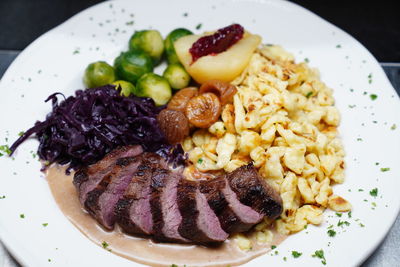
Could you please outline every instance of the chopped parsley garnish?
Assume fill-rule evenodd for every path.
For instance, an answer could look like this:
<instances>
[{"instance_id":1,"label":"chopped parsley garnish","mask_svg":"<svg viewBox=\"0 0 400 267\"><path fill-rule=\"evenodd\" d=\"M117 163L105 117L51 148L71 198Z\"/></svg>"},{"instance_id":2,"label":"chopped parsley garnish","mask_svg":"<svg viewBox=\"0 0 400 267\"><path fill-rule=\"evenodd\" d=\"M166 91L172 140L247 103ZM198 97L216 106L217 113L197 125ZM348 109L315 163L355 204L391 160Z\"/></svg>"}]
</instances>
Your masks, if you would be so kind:
<instances>
[{"instance_id":1,"label":"chopped parsley garnish","mask_svg":"<svg viewBox=\"0 0 400 267\"><path fill-rule=\"evenodd\" d=\"M376 162L375 165L379 165L379 162Z\"/></svg>"},{"instance_id":2,"label":"chopped parsley garnish","mask_svg":"<svg viewBox=\"0 0 400 267\"><path fill-rule=\"evenodd\" d=\"M371 196L376 197L377 197L378 193L378 189L377 188L373 188L375 189L372 189L369 193Z\"/></svg>"},{"instance_id":3,"label":"chopped parsley garnish","mask_svg":"<svg viewBox=\"0 0 400 267\"><path fill-rule=\"evenodd\" d=\"M283 257L283 260L286 261L287 261L287 257Z\"/></svg>"},{"instance_id":4,"label":"chopped parsley garnish","mask_svg":"<svg viewBox=\"0 0 400 267\"><path fill-rule=\"evenodd\" d=\"M188 15L188 13L186 12L182 14L184 15L182 16L187 17Z\"/></svg>"},{"instance_id":5,"label":"chopped parsley garnish","mask_svg":"<svg viewBox=\"0 0 400 267\"><path fill-rule=\"evenodd\" d=\"M357 141L362 141L364 139L360 138L357 138Z\"/></svg>"},{"instance_id":6,"label":"chopped parsley garnish","mask_svg":"<svg viewBox=\"0 0 400 267\"><path fill-rule=\"evenodd\" d=\"M343 221L339 220L337 226L339 226L343 227L343 225L349 226L351 224L347 221Z\"/></svg>"},{"instance_id":7,"label":"chopped parsley garnish","mask_svg":"<svg viewBox=\"0 0 400 267\"><path fill-rule=\"evenodd\" d=\"M306 58L303 60L307 63L309 63L310 62L308 58Z\"/></svg>"},{"instance_id":8,"label":"chopped parsley garnish","mask_svg":"<svg viewBox=\"0 0 400 267\"><path fill-rule=\"evenodd\" d=\"M375 94L370 94L371 101L372 100L376 100L378 96Z\"/></svg>"},{"instance_id":9,"label":"chopped parsley garnish","mask_svg":"<svg viewBox=\"0 0 400 267\"><path fill-rule=\"evenodd\" d=\"M386 167L387 168L383 168L379 169L382 171L380 172L385 172L390 171L390 168Z\"/></svg>"},{"instance_id":10,"label":"chopped parsley garnish","mask_svg":"<svg viewBox=\"0 0 400 267\"><path fill-rule=\"evenodd\" d=\"M47 227L48 225L48 223L43 223L42 225L43 227Z\"/></svg>"},{"instance_id":11,"label":"chopped parsley garnish","mask_svg":"<svg viewBox=\"0 0 400 267\"><path fill-rule=\"evenodd\" d=\"M313 92L311 91L306 94L306 98L308 98L312 96L313 94Z\"/></svg>"},{"instance_id":12,"label":"chopped parsley garnish","mask_svg":"<svg viewBox=\"0 0 400 267\"><path fill-rule=\"evenodd\" d=\"M18 133L18 136L21 136L26 132L22 131Z\"/></svg>"},{"instance_id":13,"label":"chopped parsley garnish","mask_svg":"<svg viewBox=\"0 0 400 267\"><path fill-rule=\"evenodd\" d=\"M341 217L342 217L342 213L340 213L336 212L336 216Z\"/></svg>"},{"instance_id":14,"label":"chopped parsley garnish","mask_svg":"<svg viewBox=\"0 0 400 267\"><path fill-rule=\"evenodd\" d=\"M53 260L49 259L48 258L48 262L51 262Z\"/></svg>"},{"instance_id":15,"label":"chopped parsley garnish","mask_svg":"<svg viewBox=\"0 0 400 267\"><path fill-rule=\"evenodd\" d=\"M109 244L105 241L102 242L102 247L107 250L111 252L111 249L107 248L109 247Z\"/></svg>"},{"instance_id":16,"label":"chopped parsley garnish","mask_svg":"<svg viewBox=\"0 0 400 267\"><path fill-rule=\"evenodd\" d=\"M350 210L348 213L348 218L352 218L352 212Z\"/></svg>"},{"instance_id":17,"label":"chopped parsley garnish","mask_svg":"<svg viewBox=\"0 0 400 267\"><path fill-rule=\"evenodd\" d=\"M360 228L361 227L365 227L365 225L361 223L359 223Z\"/></svg>"},{"instance_id":18,"label":"chopped parsley garnish","mask_svg":"<svg viewBox=\"0 0 400 267\"><path fill-rule=\"evenodd\" d=\"M331 229L327 231L327 232L330 237L334 237L336 235L336 231L335 231Z\"/></svg>"},{"instance_id":19,"label":"chopped parsley garnish","mask_svg":"<svg viewBox=\"0 0 400 267\"><path fill-rule=\"evenodd\" d=\"M25 218L25 215L24 214L20 214L20 218L23 219Z\"/></svg>"},{"instance_id":20,"label":"chopped parsley garnish","mask_svg":"<svg viewBox=\"0 0 400 267\"><path fill-rule=\"evenodd\" d=\"M179 267L177 266L179 265L173 264L169 267Z\"/></svg>"},{"instance_id":21,"label":"chopped parsley garnish","mask_svg":"<svg viewBox=\"0 0 400 267\"><path fill-rule=\"evenodd\" d=\"M352 88L348 89L351 91L349 92L354 92L354 89Z\"/></svg>"},{"instance_id":22,"label":"chopped parsley garnish","mask_svg":"<svg viewBox=\"0 0 400 267\"><path fill-rule=\"evenodd\" d=\"M197 30L201 29L202 25L202 23L199 23L196 27Z\"/></svg>"},{"instance_id":23,"label":"chopped parsley garnish","mask_svg":"<svg viewBox=\"0 0 400 267\"><path fill-rule=\"evenodd\" d=\"M303 254L301 253L296 251L292 251L292 255L294 258L298 258Z\"/></svg>"},{"instance_id":24,"label":"chopped parsley garnish","mask_svg":"<svg viewBox=\"0 0 400 267\"><path fill-rule=\"evenodd\" d=\"M11 154L11 151L8 145L1 145L0 147L0 151L5 153L9 155Z\"/></svg>"},{"instance_id":25,"label":"chopped parsley garnish","mask_svg":"<svg viewBox=\"0 0 400 267\"><path fill-rule=\"evenodd\" d=\"M0 199L5 199L7 197L4 195L2 196L0 196Z\"/></svg>"},{"instance_id":26,"label":"chopped parsley garnish","mask_svg":"<svg viewBox=\"0 0 400 267\"><path fill-rule=\"evenodd\" d=\"M324 251L322 249L320 250L315 251L313 255L312 256L312 257L316 257L320 259L321 259L321 263L324 265L326 265L326 260L324 255Z\"/></svg>"},{"instance_id":27,"label":"chopped parsley garnish","mask_svg":"<svg viewBox=\"0 0 400 267\"><path fill-rule=\"evenodd\" d=\"M134 21L129 21L125 23L127 26L132 26L134 23Z\"/></svg>"},{"instance_id":28,"label":"chopped parsley garnish","mask_svg":"<svg viewBox=\"0 0 400 267\"><path fill-rule=\"evenodd\" d=\"M358 189L359 192L363 192L365 190L361 189Z\"/></svg>"},{"instance_id":29,"label":"chopped parsley garnish","mask_svg":"<svg viewBox=\"0 0 400 267\"><path fill-rule=\"evenodd\" d=\"M349 108L355 108L357 106L355 105L348 105Z\"/></svg>"},{"instance_id":30,"label":"chopped parsley garnish","mask_svg":"<svg viewBox=\"0 0 400 267\"><path fill-rule=\"evenodd\" d=\"M199 158L197 162L198 164L202 164L203 163L203 159L201 158Z\"/></svg>"},{"instance_id":31,"label":"chopped parsley garnish","mask_svg":"<svg viewBox=\"0 0 400 267\"><path fill-rule=\"evenodd\" d=\"M73 55L79 54L80 52L78 48L73 51Z\"/></svg>"},{"instance_id":32,"label":"chopped parsley garnish","mask_svg":"<svg viewBox=\"0 0 400 267\"><path fill-rule=\"evenodd\" d=\"M276 248L277 246L276 245L272 245L271 248L272 250Z\"/></svg>"},{"instance_id":33,"label":"chopped parsley garnish","mask_svg":"<svg viewBox=\"0 0 400 267\"><path fill-rule=\"evenodd\" d=\"M368 81L370 85L372 82L372 74L371 72L368 76Z\"/></svg>"},{"instance_id":34,"label":"chopped parsley garnish","mask_svg":"<svg viewBox=\"0 0 400 267\"><path fill-rule=\"evenodd\" d=\"M341 45L339 44L335 46L337 47L335 48L341 48Z\"/></svg>"},{"instance_id":35,"label":"chopped parsley garnish","mask_svg":"<svg viewBox=\"0 0 400 267\"><path fill-rule=\"evenodd\" d=\"M393 124L390 129L393 130L395 130L397 128L396 124Z\"/></svg>"}]
</instances>

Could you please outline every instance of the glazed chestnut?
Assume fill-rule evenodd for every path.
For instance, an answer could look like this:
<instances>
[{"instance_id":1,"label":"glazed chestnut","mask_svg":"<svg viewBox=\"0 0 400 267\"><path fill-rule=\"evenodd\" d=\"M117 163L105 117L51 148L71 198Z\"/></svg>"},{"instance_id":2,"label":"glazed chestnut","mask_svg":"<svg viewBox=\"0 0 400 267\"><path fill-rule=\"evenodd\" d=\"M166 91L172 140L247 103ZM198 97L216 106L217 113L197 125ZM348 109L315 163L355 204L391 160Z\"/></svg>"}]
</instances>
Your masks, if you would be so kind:
<instances>
[{"instance_id":1,"label":"glazed chestnut","mask_svg":"<svg viewBox=\"0 0 400 267\"><path fill-rule=\"evenodd\" d=\"M221 113L221 104L219 98L213 93L205 93L192 98L191 98L187 104L185 113L190 123L199 128L206 128L210 127L213 123L217 121Z\"/></svg>"},{"instance_id":2,"label":"glazed chestnut","mask_svg":"<svg viewBox=\"0 0 400 267\"><path fill-rule=\"evenodd\" d=\"M189 123L187 119L184 114L180 111L173 110L167 109L163 109L159 114L157 118L158 123L160 128L167 140L171 144L175 144L180 142L189 135Z\"/></svg>"},{"instance_id":3,"label":"glazed chestnut","mask_svg":"<svg viewBox=\"0 0 400 267\"><path fill-rule=\"evenodd\" d=\"M228 103L232 102L233 98L234 95L237 91L236 87L230 83L219 80L209 80L201 85L199 92L201 94L209 92L216 94L220 99L221 103L222 106Z\"/></svg>"},{"instance_id":4,"label":"glazed chestnut","mask_svg":"<svg viewBox=\"0 0 400 267\"><path fill-rule=\"evenodd\" d=\"M187 104L191 98L198 95L198 89L195 87L188 87L178 91L172 98L169 102L167 108L173 110L184 112Z\"/></svg>"}]
</instances>

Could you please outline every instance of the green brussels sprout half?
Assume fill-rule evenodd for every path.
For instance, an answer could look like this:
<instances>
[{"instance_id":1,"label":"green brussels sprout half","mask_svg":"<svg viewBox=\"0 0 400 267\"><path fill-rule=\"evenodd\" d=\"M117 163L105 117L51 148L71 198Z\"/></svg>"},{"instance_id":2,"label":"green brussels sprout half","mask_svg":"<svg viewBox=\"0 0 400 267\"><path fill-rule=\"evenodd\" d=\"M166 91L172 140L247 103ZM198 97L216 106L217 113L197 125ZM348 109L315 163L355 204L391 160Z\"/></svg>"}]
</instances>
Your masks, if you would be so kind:
<instances>
[{"instance_id":1,"label":"green brussels sprout half","mask_svg":"<svg viewBox=\"0 0 400 267\"><path fill-rule=\"evenodd\" d=\"M172 95L171 88L167 80L161 76L153 73L147 73L142 76L138 81L135 88L134 93L136 96L143 97L148 97L152 98L157 106L165 105L170 99Z\"/></svg>"},{"instance_id":2,"label":"green brussels sprout half","mask_svg":"<svg viewBox=\"0 0 400 267\"><path fill-rule=\"evenodd\" d=\"M181 89L187 87L189 83L191 78L184 68L181 64L170 64L165 70L163 74L163 76L169 83L173 89Z\"/></svg>"},{"instance_id":3,"label":"green brussels sprout half","mask_svg":"<svg viewBox=\"0 0 400 267\"><path fill-rule=\"evenodd\" d=\"M126 81L120 80L113 82L112 84L116 86L116 89L120 88L121 90L121 95L123 95L127 97L131 94L134 93L135 86L131 83Z\"/></svg>"},{"instance_id":4,"label":"green brussels sprout half","mask_svg":"<svg viewBox=\"0 0 400 267\"><path fill-rule=\"evenodd\" d=\"M111 83L115 81L116 77L115 73L114 68L105 62L103 61L97 61L99 62L94 62L88 65L86 69L84 74L83 81L86 87L88 88L92 88L106 85Z\"/></svg>"},{"instance_id":5,"label":"green brussels sprout half","mask_svg":"<svg viewBox=\"0 0 400 267\"><path fill-rule=\"evenodd\" d=\"M164 51L164 46L163 39L159 31L155 30L145 30L141 31L136 31L132 36L129 41L129 50L140 50L148 54L152 59L155 66L160 62L162 55Z\"/></svg>"},{"instance_id":6,"label":"green brussels sprout half","mask_svg":"<svg viewBox=\"0 0 400 267\"><path fill-rule=\"evenodd\" d=\"M176 54L174 46L174 42L180 38L184 36L185 36L193 34L191 31L183 28L178 28L169 33L166 38L164 42L165 44L165 48L167 59L167 60L169 64L180 63L178 56Z\"/></svg>"},{"instance_id":7,"label":"green brussels sprout half","mask_svg":"<svg viewBox=\"0 0 400 267\"><path fill-rule=\"evenodd\" d=\"M143 52L138 50L123 52L115 59L114 64L116 74L118 78L135 84L140 77L144 74L153 71L153 65L152 60L150 56Z\"/></svg>"}]
</instances>

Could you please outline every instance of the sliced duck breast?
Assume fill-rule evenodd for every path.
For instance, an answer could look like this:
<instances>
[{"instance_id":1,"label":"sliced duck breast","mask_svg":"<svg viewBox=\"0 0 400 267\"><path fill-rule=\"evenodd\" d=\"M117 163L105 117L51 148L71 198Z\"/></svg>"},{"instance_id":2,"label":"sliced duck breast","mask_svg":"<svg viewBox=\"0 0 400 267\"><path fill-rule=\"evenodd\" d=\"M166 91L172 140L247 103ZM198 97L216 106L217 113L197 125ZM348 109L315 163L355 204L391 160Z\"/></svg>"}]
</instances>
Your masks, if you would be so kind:
<instances>
[{"instance_id":1,"label":"sliced duck breast","mask_svg":"<svg viewBox=\"0 0 400 267\"><path fill-rule=\"evenodd\" d=\"M136 234L149 235L153 233L153 217L150 204L151 188L151 182L154 169L159 168L164 166L164 162L162 158L156 154L152 153L144 153L139 156L141 159L141 163L136 171L133 175L131 180L122 198L120 199L115 207L115 211L118 223L125 232L132 234Z\"/></svg>"},{"instance_id":2,"label":"sliced duck breast","mask_svg":"<svg viewBox=\"0 0 400 267\"><path fill-rule=\"evenodd\" d=\"M181 236L198 243L217 243L222 242L227 239L228 235L222 228L217 216L211 208L208 203L205 195L201 193L198 187L199 183L197 182L181 179L178 186L178 204L182 217L182 221L178 229Z\"/></svg>"},{"instance_id":3,"label":"sliced duck breast","mask_svg":"<svg viewBox=\"0 0 400 267\"><path fill-rule=\"evenodd\" d=\"M275 219L281 215L283 209L281 196L271 187L264 180L257 172L256 168L252 164L248 164L237 169L226 176L229 183L230 187L241 203L266 216L271 219Z\"/></svg>"},{"instance_id":4,"label":"sliced duck breast","mask_svg":"<svg viewBox=\"0 0 400 267\"><path fill-rule=\"evenodd\" d=\"M102 181L105 177L113 168L117 160L121 158L128 157L134 157L142 153L144 151L140 145L135 145L133 146L127 146L116 149L109 153L101 160L96 163L77 171L74 176L73 182L78 191L81 204L84 205L88 193L96 188Z\"/></svg>"},{"instance_id":5,"label":"sliced duck breast","mask_svg":"<svg viewBox=\"0 0 400 267\"><path fill-rule=\"evenodd\" d=\"M157 169L153 174L152 181L152 185L151 208L153 216L154 232L154 240L162 242L187 242L190 241L180 235L178 229L182 220L177 201L177 189L179 181L183 178L180 172L171 171L167 171L163 169Z\"/></svg>"},{"instance_id":6,"label":"sliced duck breast","mask_svg":"<svg viewBox=\"0 0 400 267\"><path fill-rule=\"evenodd\" d=\"M261 221L264 215L259 213L248 206L244 205L238 200L236 195L230 187L224 175L212 180L200 182L200 191L206 196L208 203L217 216L224 231L228 233L244 232L249 230L253 226Z\"/></svg>"}]
</instances>

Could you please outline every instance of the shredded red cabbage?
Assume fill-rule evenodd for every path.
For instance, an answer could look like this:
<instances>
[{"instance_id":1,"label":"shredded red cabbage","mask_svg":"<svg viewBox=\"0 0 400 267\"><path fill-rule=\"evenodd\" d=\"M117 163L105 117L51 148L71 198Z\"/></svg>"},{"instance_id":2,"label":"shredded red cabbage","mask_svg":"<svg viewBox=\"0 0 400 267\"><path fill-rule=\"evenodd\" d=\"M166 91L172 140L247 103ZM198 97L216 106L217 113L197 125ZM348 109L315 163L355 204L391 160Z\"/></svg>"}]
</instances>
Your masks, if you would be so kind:
<instances>
[{"instance_id":1,"label":"shredded red cabbage","mask_svg":"<svg viewBox=\"0 0 400 267\"><path fill-rule=\"evenodd\" d=\"M164 157L175 166L184 164L184 153L180 145L172 146L167 143L157 123L157 114L165 107L156 107L152 99L133 96L127 97L121 96L112 84L102 87L76 91L75 96L65 97L60 93L51 94L44 102L52 101L52 112L47 115L46 120L36 122L34 126L27 131L11 146L10 150L13 154L17 147L34 133L39 141L38 156L49 164L56 162L62 164L70 163L68 171L92 164L104 157L107 153L119 146L137 144L142 145L144 151L155 152ZM65 99L58 104L57 95L62 95Z\"/></svg>"}]
</instances>

